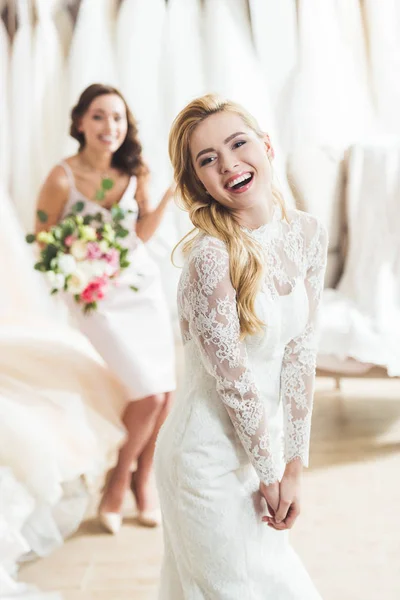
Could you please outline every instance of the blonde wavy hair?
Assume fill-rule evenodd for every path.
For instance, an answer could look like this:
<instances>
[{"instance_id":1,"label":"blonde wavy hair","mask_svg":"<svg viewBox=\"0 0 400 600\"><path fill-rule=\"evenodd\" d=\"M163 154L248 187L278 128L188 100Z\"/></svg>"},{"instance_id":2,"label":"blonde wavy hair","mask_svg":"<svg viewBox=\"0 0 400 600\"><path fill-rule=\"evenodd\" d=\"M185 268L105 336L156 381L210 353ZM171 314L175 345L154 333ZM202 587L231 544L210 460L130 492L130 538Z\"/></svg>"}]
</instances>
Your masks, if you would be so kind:
<instances>
[{"instance_id":1,"label":"blonde wavy hair","mask_svg":"<svg viewBox=\"0 0 400 600\"><path fill-rule=\"evenodd\" d=\"M187 212L194 227L175 247L172 254L185 241L182 249L185 256L190 251L198 236L204 233L225 241L229 256L231 282L236 292L237 310L240 324L241 338L260 332L264 324L255 313L255 299L260 287L265 259L261 247L238 223L235 216L230 210L213 199L206 191L195 172L190 150L190 141L195 128L208 117L216 113L229 112L240 116L244 123L262 139L263 134L257 122L242 106L213 94L209 94L193 100L180 112L173 122L169 137L169 154L182 207ZM285 219L286 213L283 198L277 187L273 184L272 191L275 202L280 205Z\"/></svg>"}]
</instances>

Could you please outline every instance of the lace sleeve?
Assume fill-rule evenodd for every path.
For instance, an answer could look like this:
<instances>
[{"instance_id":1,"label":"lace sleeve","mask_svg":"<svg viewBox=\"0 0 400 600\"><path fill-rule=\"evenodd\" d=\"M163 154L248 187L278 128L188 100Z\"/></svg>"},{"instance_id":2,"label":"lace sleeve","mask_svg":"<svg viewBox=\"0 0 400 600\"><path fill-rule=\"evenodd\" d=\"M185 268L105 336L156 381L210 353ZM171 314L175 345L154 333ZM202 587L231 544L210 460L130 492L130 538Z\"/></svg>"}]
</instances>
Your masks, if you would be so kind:
<instances>
[{"instance_id":1,"label":"lace sleeve","mask_svg":"<svg viewBox=\"0 0 400 600\"><path fill-rule=\"evenodd\" d=\"M244 343L240 341L240 329L236 306L236 295L230 279L228 254L222 242L207 238L201 242L200 247L193 251L189 263L189 271L187 285L187 299L190 334L199 348L202 361L208 373L215 378L217 393L226 408L242 444L261 481L267 484L277 481L278 477L271 452L265 409L248 366L247 354Z\"/></svg>"},{"instance_id":2,"label":"lace sleeve","mask_svg":"<svg viewBox=\"0 0 400 600\"><path fill-rule=\"evenodd\" d=\"M309 305L309 314L307 323L303 332L287 344L284 355L281 376L281 390L285 419L285 459L287 463L299 457L304 466L308 466L309 447L315 376L317 345L317 338L316 334L318 310L323 288L327 251L327 232L317 221L312 220L314 231L306 246L306 260L307 270L305 282Z\"/></svg>"}]
</instances>

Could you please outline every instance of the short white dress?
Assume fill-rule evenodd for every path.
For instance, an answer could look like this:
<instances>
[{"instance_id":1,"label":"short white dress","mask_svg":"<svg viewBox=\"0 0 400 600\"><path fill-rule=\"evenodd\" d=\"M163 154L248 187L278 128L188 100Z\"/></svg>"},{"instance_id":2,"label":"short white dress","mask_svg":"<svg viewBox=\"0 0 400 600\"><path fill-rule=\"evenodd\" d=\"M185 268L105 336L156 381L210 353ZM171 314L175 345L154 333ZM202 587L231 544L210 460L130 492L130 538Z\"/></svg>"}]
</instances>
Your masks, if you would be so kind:
<instances>
[{"instance_id":1,"label":"short white dress","mask_svg":"<svg viewBox=\"0 0 400 600\"><path fill-rule=\"evenodd\" d=\"M131 265L121 273L117 286L109 290L105 298L99 302L97 310L89 314L84 314L81 306L68 296L67 301L80 329L88 338L94 347L121 382L126 390L127 400L138 400L154 394L173 391L176 387L175 378L175 358L172 326L158 266L150 256L145 246L135 233L135 228L138 215L138 206L135 199L136 177L132 176L128 186L119 203L121 208L131 210L125 220L125 225L131 233L121 241L129 250L128 259ZM64 160L61 164L67 174L70 185L70 194L62 216L65 216L76 202L81 201L85 204L82 214L94 214L101 212L106 220L111 220L110 211L97 202L86 198L77 190L73 174L69 165ZM131 284L138 288L137 292L132 291Z\"/></svg>"}]
</instances>

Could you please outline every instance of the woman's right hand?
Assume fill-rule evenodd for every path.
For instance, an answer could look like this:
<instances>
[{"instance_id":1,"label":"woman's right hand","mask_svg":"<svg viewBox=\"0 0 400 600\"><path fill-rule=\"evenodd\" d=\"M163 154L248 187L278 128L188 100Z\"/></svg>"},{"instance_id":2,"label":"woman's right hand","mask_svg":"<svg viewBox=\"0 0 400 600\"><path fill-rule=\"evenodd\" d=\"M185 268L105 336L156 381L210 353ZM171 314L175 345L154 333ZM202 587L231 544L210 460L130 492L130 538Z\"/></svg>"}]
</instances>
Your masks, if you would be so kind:
<instances>
[{"instance_id":1,"label":"woman's right hand","mask_svg":"<svg viewBox=\"0 0 400 600\"><path fill-rule=\"evenodd\" d=\"M260 482L259 490L262 496L265 500L267 504L268 510L272 518L274 518L279 506L280 496L280 486L278 481L268 485L264 484L266 483Z\"/></svg>"}]
</instances>

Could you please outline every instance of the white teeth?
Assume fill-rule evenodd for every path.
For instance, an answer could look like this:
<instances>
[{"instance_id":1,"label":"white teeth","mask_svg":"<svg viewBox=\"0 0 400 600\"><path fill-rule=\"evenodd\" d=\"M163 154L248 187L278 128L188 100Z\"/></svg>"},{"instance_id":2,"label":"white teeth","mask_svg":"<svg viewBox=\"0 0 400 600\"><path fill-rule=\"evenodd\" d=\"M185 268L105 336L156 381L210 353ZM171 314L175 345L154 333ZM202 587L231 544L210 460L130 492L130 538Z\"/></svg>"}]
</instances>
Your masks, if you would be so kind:
<instances>
[{"instance_id":1,"label":"white teeth","mask_svg":"<svg viewBox=\"0 0 400 600\"><path fill-rule=\"evenodd\" d=\"M243 182L251 178L251 174L249 173L243 174L245 175L240 176L228 183L228 188L231 188L239 183Z\"/></svg>"},{"instance_id":2,"label":"white teeth","mask_svg":"<svg viewBox=\"0 0 400 600\"><path fill-rule=\"evenodd\" d=\"M111 136L100 136L101 139L105 141L111 142L115 140L115 138Z\"/></svg>"}]
</instances>

